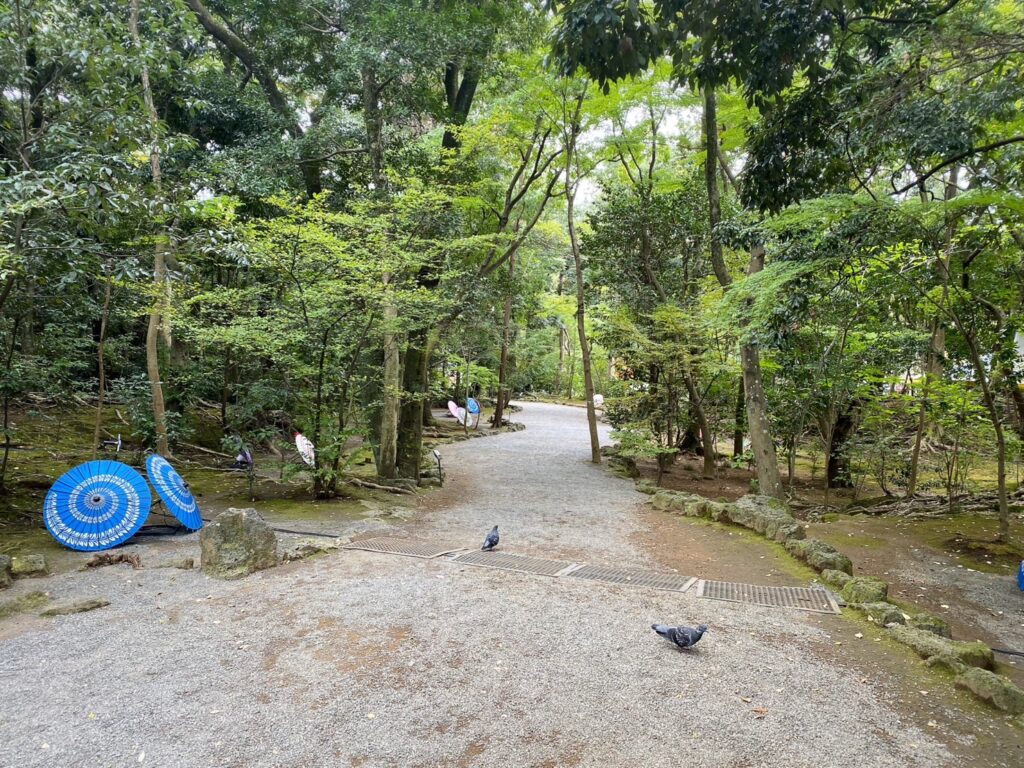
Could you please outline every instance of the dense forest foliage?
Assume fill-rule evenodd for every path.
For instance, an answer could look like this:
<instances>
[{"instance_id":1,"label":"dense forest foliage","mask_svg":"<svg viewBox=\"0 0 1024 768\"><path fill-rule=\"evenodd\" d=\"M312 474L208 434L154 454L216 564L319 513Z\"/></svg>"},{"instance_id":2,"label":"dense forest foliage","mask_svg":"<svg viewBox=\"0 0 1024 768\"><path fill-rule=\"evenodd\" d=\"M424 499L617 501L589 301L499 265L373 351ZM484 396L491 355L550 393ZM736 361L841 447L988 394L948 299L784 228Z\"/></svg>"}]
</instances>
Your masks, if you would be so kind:
<instances>
[{"instance_id":1,"label":"dense forest foliage","mask_svg":"<svg viewBox=\"0 0 1024 768\"><path fill-rule=\"evenodd\" d=\"M198 436L201 419L216 421L215 449L282 452L298 430L315 443L314 494L337 494L353 445L372 445L377 477L419 479L432 407L473 395L493 402L498 426L514 393L586 401L593 461L600 461L594 393L600 393L624 455L669 467L683 452L701 456L706 477L730 461L754 465L759 492L783 497L800 467L819 466L826 489L873 483L884 495L994 488L1004 537L1024 426L1022 323L1024 278L1024 6L1015 0L558 0L549 3L493 0L0 0L0 382L5 436L0 487L11 485L8 455L20 438L14 416L44 400L95 410L99 444L103 409L116 405L136 443L167 455Z\"/></svg>"}]
</instances>

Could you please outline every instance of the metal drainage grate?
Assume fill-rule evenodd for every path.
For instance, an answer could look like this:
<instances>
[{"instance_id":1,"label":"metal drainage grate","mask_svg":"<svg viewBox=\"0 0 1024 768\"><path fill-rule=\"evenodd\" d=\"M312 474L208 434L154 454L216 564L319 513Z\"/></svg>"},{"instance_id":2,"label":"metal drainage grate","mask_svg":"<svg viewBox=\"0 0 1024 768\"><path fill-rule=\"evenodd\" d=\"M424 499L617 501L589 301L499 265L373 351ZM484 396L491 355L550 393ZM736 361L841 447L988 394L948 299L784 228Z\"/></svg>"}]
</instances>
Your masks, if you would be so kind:
<instances>
[{"instance_id":1,"label":"metal drainage grate","mask_svg":"<svg viewBox=\"0 0 1024 768\"><path fill-rule=\"evenodd\" d=\"M574 564L568 562L517 555L492 552L476 551L456 556L453 561L462 564L495 568L549 576L556 576Z\"/></svg>"},{"instance_id":2,"label":"metal drainage grate","mask_svg":"<svg viewBox=\"0 0 1024 768\"><path fill-rule=\"evenodd\" d=\"M699 583L697 596L710 599L749 603L765 606L791 608L813 612L838 614L840 611L833 598L826 590L790 587L775 587L703 580Z\"/></svg>"},{"instance_id":3,"label":"metal drainage grate","mask_svg":"<svg viewBox=\"0 0 1024 768\"><path fill-rule=\"evenodd\" d=\"M593 565L585 565L566 574L568 577L585 579L632 586L640 586L673 591L686 591L697 579L675 573L660 572L631 568L618 568Z\"/></svg>"},{"instance_id":4,"label":"metal drainage grate","mask_svg":"<svg viewBox=\"0 0 1024 768\"><path fill-rule=\"evenodd\" d=\"M459 550L460 548L436 542L389 537L381 537L350 542L344 548L425 558L433 558Z\"/></svg>"}]
</instances>

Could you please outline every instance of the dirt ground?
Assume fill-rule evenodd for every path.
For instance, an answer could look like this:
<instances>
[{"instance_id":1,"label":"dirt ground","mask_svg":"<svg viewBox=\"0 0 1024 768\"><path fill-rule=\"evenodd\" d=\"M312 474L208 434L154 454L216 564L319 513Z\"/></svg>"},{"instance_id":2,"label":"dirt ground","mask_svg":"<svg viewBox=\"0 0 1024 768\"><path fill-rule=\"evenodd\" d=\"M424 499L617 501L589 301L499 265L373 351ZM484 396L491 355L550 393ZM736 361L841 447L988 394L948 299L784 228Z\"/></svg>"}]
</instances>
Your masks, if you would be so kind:
<instances>
[{"instance_id":1,"label":"dirt ground","mask_svg":"<svg viewBox=\"0 0 1024 768\"><path fill-rule=\"evenodd\" d=\"M1017 554L991 544L998 530L995 516L953 515L930 519L911 519L900 517L830 514L825 521L808 523L808 536L825 540L853 559L856 573L874 576L890 582L890 598L908 609L937 613L949 622L955 639L979 639L994 647L1024 651L1024 596L1015 585ZM652 515L652 540L673 541L675 552L683 548L710 572L737 571L763 583L793 584L792 569L782 566L790 559L771 545L754 559L742 556L742 551L759 545L736 532L723 550L721 535L661 522ZM662 487L732 501L749 492L753 471L723 466L715 479L702 478L700 458L684 456L662 477ZM1024 687L1024 658L997 654L1000 671ZM798 476L795 486L796 496L819 503L824 494L820 482ZM1024 521L1015 518L1010 529L1015 541L1024 540ZM853 494L847 491L831 491L832 503L848 504ZM641 475L654 480L657 468L650 462L640 462Z\"/></svg>"}]
</instances>

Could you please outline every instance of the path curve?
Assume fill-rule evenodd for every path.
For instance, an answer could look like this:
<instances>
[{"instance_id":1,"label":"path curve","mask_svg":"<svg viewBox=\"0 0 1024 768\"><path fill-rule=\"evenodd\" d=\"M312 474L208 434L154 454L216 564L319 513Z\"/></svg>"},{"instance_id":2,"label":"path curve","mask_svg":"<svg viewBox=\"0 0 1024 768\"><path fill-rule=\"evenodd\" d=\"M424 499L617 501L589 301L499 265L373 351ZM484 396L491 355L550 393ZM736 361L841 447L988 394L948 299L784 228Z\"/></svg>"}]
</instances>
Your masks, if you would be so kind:
<instances>
[{"instance_id":1,"label":"path curve","mask_svg":"<svg viewBox=\"0 0 1024 768\"><path fill-rule=\"evenodd\" d=\"M445 487L430 497L416 532L452 541L475 543L482 540L493 524L499 525L503 549L635 564L642 561L645 555L630 542L639 529L634 509L648 499L626 482L591 462L585 409L537 402L517 403L524 410L512 413L510 418L527 426L524 431L451 444L441 448L447 474ZM599 431L603 443L608 442L609 427L602 424Z\"/></svg>"},{"instance_id":2,"label":"path curve","mask_svg":"<svg viewBox=\"0 0 1024 768\"><path fill-rule=\"evenodd\" d=\"M111 600L110 608L49 621L35 620L0 639L0 765L41 766L149 765L282 767L303 766L654 766L925 767L961 765L934 735L886 704L890 678L882 667L867 675L830 654L840 633L849 645L857 626L837 617L815 616L705 600L684 594L540 577L357 551L345 551L324 558L290 564L234 582L210 581L198 571L103 569L89 574L69 573L43 581L57 599L98 594ZM588 463L583 410L527 402L519 415L528 430L444 448L451 481L430 499L414 531L476 545L491 524L502 524L507 551L532 551L641 565L646 558L634 535L643 525L632 484ZM678 652L650 632L653 621L706 623L712 628L694 653ZM954 737L970 739L976 723L967 718ZM34 587L18 583L10 595Z\"/></svg>"}]
</instances>

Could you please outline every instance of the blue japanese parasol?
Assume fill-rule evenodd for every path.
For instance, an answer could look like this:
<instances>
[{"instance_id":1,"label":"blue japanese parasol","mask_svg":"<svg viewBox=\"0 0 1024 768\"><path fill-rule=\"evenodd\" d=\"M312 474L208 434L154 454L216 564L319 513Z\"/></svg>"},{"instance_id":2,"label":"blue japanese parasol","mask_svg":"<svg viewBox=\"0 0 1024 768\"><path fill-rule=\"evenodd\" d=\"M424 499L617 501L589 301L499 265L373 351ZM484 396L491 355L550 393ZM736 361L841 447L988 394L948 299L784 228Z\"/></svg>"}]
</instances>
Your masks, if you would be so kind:
<instances>
[{"instance_id":1,"label":"blue japanese parasol","mask_svg":"<svg viewBox=\"0 0 1024 768\"><path fill-rule=\"evenodd\" d=\"M480 404L474 398L470 397L467 402L467 409L470 414L479 414L481 410Z\"/></svg>"},{"instance_id":2,"label":"blue japanese parasol","mask_svg":"<svg viewBox=\"0 0 1024 768\"><path fill-rule=\"evenodd\" d=\"M121 462L100 460L84 463L64 474L53 484L44 501L44 522L51 535L61 543L72 549L84 551L102 550L116 546L130 539L138 530L148 515L152 501L151 493L143 477L135 470Z\"/></svg>"},{"instance_id":3,"label":"blue japanese parasol","mask_svg":"<svg viewBox=\"0 0 1024 768\"><path fill-rule=\"evenodd\" d=\"M188 528L192 530L200 529L203 523L197 503L187 483L162 456L152 454L147 458L146 467L148 476L158 495L170 512Z\"/></svg>"}]
</instances>

